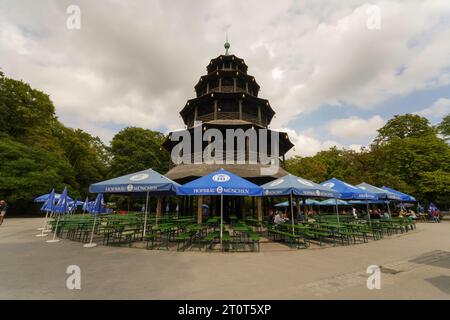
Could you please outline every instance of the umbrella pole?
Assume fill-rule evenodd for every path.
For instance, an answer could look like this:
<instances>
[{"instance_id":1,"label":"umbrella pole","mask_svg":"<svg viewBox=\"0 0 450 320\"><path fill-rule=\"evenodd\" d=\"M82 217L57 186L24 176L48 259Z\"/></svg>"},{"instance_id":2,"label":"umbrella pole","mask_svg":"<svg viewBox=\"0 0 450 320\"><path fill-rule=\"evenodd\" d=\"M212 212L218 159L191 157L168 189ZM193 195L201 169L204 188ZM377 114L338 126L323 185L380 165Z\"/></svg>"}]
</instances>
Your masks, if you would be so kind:
<instances>
[{"instance_id":1,"label":"umbrella pole","mask_svg":"<svg viewBox=\"0 0 450 320\"><path fill-rule=\"evenodd\" d=\"M220 234L220 238L221 250L222 248L223 229L223 195L221 195L220 201L221 201L220 205L221 215Z\"/></svg>"},{"instance_id":2,"label":"umbrella pole","mask_svg":"<svg viewBox=\"0 0 450 320\"><path fill-rule=\"evenodd\" d=\"M149 196L149 192L147 192L146 197L146 201L145 214L144 221L143 234L143 238L145 237L146 233L147 222L148 208Z\"/></svg>"},{"instance_id":3,"label":"umbrella pole","mask_svg":"<svg viewBox=\"0 0 450 320\"><path fill-rule=\"evenodd\" d=\"M387 205L388 211L390 218L392 218L391 212L389 204L389 201L387 201Z\"/></svg>"},{"instance_id":4,"label":"umbrella pole","mask_svg":"<svg viewBox=\"0 0 450 320\"><path fill-rule=\"evenodd\" d=\"M294 220L293 203L293 199L292 192L291 190L290 197L290 201L291 213L292 229L292 234L295 235L294 228Z\"/></svg>"},{"instance_id":5,"label":"umbrella pole","mask_svg":"<svg viewBox=\"0 0 450 320\"><path fill-rule=\"evenodd\" d=\"M60 216L60 214L58 214L57 220L55 228L54 235L52 240L48 240L45 242L52 243L58 242L61 240L57 239L56 240L56 236L59 222Z\"/></svg>"},{"instance_id":6,"label":"umbrella pole","mask_svg":"<svg viewBox=\"0 0 450 320\"><path fill-rule=\"evenodd\" d=\"M93 237L95 229L96 222L97 218L97 214L95 214L94 217L94 221L91 233L90 242L88 244L84 244L83 247L88 248L94 247L98 244L95 243L92 243L93 239Z\"/></svg>"},{"instance_id":7,"label":"umbrella pole","mask_svg":"<svg viewBox=\"0 0 450 320\"><path fill-rule=\"evenodd\" d=\"M46 214L45 219L41 228L37 229L42 231L40 232L42 233L37 234L36 237L43 237L48 235L43 232L49 231L47 229L47 223L48 219L49 211L46 211Z\"/></svg>"},{"instance_id":8,"label":"umbrella pole","mask_svg":"<svg viewBox=\"0 0 450 320\"><path fill-rule=\"evenodd\" d=\"M335 206L336 210L337 218L338 225L340 225L339 217L338 204L337 198L335 198Z\"/></svg>"},{"instance_id":9,"label":"umbrella pole","mask_svg":"<svg viewBox=\"0 0 450 320\"><path fill-rule=\"evenodd\" d=\"M368 195L366 192L366 202L367 212L369 220L369 224L371 225L371 219L369 209L369 204Z\"/></svg>"}]
</instances>

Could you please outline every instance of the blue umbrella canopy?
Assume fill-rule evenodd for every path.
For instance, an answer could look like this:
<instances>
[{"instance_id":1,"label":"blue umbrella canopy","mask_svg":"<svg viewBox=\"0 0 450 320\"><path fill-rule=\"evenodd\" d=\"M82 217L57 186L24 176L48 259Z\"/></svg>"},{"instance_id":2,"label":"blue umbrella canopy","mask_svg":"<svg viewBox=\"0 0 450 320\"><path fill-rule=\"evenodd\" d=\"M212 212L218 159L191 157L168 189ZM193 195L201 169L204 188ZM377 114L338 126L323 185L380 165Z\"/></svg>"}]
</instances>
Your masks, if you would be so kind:
<instances>
[{"instance_id":1,"label":"blue umbrella canopy","mask_svg":"<svg viewBox=\"0 0 450 320\"><path fill-rule=\"evenodd\" d=\"M379 200L401 200L400 196L388 191L363 182L363 183L357 185L357 187L367 192L369 192L375 194Z\"/></svg>"},{"instance_id":2,"label":"blue umbrella canopy","mask_svg":"<svg viewBox=\"0 0 450 320\"><path fill-rule=\"evenodd\" d=\"M321 183L321 185L325 186L334 190L340 193L341 195L340 199L353 200L377 199L376 195L372 193L347 183L336 178L331 179Z\"/></svg>"},{"instance_id":3,"label":"blue umbrella canopy","mask_svg":"<svg viewBox=\"0 0 450 320\"><path fill-rule=\"evenodd\" d=\"M326 199L328 200L321 201L320 204L322 206L327 206L344 205L350 205L350 203L346 201L342 200L334 199Z\"/></svg>"},{"instance_id":4,"label":"blue umbrella canopy","mask_svg":"<svg viewBox=\"0 0 450 320\"><path fill-rule=\"evenodd\" d=\"M106 210L102 193L99 193L96 198L92 206L91 213L98 214L106 212Z\"/></svg>"},{"instance_id":5,"label":"blue umbrella canopy","mask_svg":"<svg viewBox=\"0 0 450 320\"><path fill-rule=\"evenodd\" d=\"M378 200L374 199L372 200L368 199L370 200L353 200L347 201L351 204L358 205L377 204L387 204L390 202L386 200Z\"/></svg>"},{"instance_id":6,"label":"blue umbrella canopy","mask_svg":"<svg viewBox=\"0 0 450 320\"><path fill-rule=\"evenodd\" d=\"M42 211L50 212L54 210L55 200L55 189L52 189L51 193L48 195L47 199L44 204L41 208Z\"/></svg>"},{"instance_id":7,"label":"blue umbrella canopy","mask_svg":"<svg viewBox=\"0 0 450 320\"><path fill-rule=\"evenodd\" d=\"M321 202L316 200L310 199L306 199L305 202L306 205L320 205L321 203ZM286 202L277 203L279 204L274 205L274 207L289 207L289 201L284 201ZM294 201L293 205L296 206L296 204Z\"/></svg>"},{"instance_id":8,"label":"blue umbrella canopy","mask_svg":"<svg viewBox=\"0 0 450 320\"><path fill-rule=\"evenodd\" d=\"M223 169L217 171L187 183L177 188L177 194L182 195L214 195L237 196L258 196L262 195L262 188L259 186L234 174Z\"/></svg>"},{"instance_id":9,"label":"blue umbrella canopy","mask_svg":"<svg viewBox=\"0 0 450 320\"><path fill-rule=\"evenodd\" d=\"M305 179L294 176L294 175L289 174L285 176L265 184L261 186L264 190L264 195L269 196L284 196L292 194L299 196L317 197L330 198L339 198L340 196L339 192L337 192L329 188Z\"/></svg>"},{"instance_id":10,"label":"blue umbrella canopy","mask_svg":"<svg viewBox=\"0 0 450 320\"><path fill-rule=\"evenodd\" d=\"M65 187L63 192L60 197L55 207L54 208L54 212L62 214L64 214L68 212L68 204L67 187Z\"/></svg>"},{"instance_id":11,"label":"blue umbrella canopy","mask_svg":"<svg viewBox=\"0 0 450 320\"><path fill-rule=\"evenodd\" d=\"M52 193L48 193L50 194L46 194L36 197L33 201L38 203L41 202L47 202L47 201L50 197ZM54 198L54 200L58 201L60 199L61 195L62 194L54 193L54 190L52 190ZM73 199L71 197L67 196L68 201L73 201Z\"/></svg>"},{"instance_id":12,"label":"blue umbrella canopy","mask_svg":"<svg viewBox=\"0 0 450 320\"><path fill-rule=\"evenodd\" d=\"M124 193L146 193L175 194L176 188L179 184L151 169L147 169L142 171L126 175L90 185L89 191L93 193L115 193L119 194Z\"/></svg>"},{"instance_id":13,"label":"blue umbrella canopy","mask_svg":"<svg viewBox=\"0 0 450 320\"><path fill-rule=\"evenodd\" d=\"M383 186L382 189L386 190L394 194L396 194L401 197L401 201L408 202L416 202L416 200L414 197L396 190Z\"/></svg>"},{"instance_id":14,"label":"blue umbrella canopy","mask_svg":"<svg viewBox=\"0 0 450 320\"><path fill-rule=\"evenodd\" d=\"M82 208L83 211L88 211L89 205L89 200L87 196L84 203L83 201Z\"/></svg>"}]
</instances>

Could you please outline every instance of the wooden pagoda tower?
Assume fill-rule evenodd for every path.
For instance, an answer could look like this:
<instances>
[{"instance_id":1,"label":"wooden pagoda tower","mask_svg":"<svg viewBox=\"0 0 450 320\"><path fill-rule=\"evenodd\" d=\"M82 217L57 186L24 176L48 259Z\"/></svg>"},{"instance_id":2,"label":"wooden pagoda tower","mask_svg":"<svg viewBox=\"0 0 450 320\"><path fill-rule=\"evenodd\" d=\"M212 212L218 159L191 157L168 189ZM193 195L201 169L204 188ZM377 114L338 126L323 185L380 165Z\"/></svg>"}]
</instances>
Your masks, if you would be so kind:
<instances>
[{"instance_id":1,"label":"wooden pagoda tower","mask_svg":"<svg viewBox=\"0 0 450 320\"><path fill-rule=\"evenodd\" d=\"M275 113L268 100L258 97L260 87L255 78L247 73L248 67L243 59L228 53L230 46L228 41L225 45L226 53L211 60L207 68L207 74L201 77L195 87L196 97L187 101L180 114L192 137L195 126L202 126L203 131L212 128L220 130L225 138L225 130L229 128L246 130L252 127L256 130L263 128L268 130L267 150L270 154L270 141L271 131L268 127ZM167 172L166 176L180 183L185 183L223 168L257 184L265 183L287 174L283 168L284 156L293 146L286 132L279 132L279 145L280 167L277 172L271 175L261 175L261 169L265 165L258 163L251 163L247 161L243 164L217 164L193 163L175 165ZM172 141L171 132L163 145L170 153L178 142ZM246 153L246 161L250 158ZM204 146L209 143L205 141ZM192 154L194 149L192 145Z\"/></svg>"}]
</instances>

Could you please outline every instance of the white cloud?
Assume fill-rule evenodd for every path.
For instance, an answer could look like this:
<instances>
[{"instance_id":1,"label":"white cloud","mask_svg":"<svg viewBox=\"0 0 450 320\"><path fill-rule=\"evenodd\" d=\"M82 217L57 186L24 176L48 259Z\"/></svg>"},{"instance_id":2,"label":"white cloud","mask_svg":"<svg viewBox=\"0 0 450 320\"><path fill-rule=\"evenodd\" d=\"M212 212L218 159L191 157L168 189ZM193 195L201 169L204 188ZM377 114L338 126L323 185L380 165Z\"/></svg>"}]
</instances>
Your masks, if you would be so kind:
<instances>
[{"instance_id":1,"label":"white cloud","mask_svg":"<svg viewBox=\"0 0 450 320\"><path fill-rule=\"evenodd\" d=\"M450 99L445 98L441 98L436 101L430 106L416 113L419 115L427 117L437 118L441 118L449 114L450 114Z\"/></svg>"},{"instance_id":2,"label":"white cloud","mask_svg":"<svg viewBox=\"0 0 450 320\"><path fill-rule=\"evenodd\" d=\"M354 116L348 118L332 120L326 126L327 129L333 136L352 141L364 139L365 140L375 137L379 128L383 126L385 122L382 117L377 115L367 119L365 119Z\"/></svg>"},{"instance_id":3,"label":"white cloud","mask_svg":"<svg viewBox=\"0 0 450 320\"><path fill-rule=\"evenodd\" d=\"M342 145L334 141L329 140L321 141L314 136L314 132L312 130L308 130L304 132L298 133L295 130L287 128L283 128L279 130L288 133L290 139L294 145L294 148L289 151L286 156L289 158L290 157L298 155L299 156L314 156L317 152L328 149L335 146L342 148Z\"/></svg>"}]
</instances>

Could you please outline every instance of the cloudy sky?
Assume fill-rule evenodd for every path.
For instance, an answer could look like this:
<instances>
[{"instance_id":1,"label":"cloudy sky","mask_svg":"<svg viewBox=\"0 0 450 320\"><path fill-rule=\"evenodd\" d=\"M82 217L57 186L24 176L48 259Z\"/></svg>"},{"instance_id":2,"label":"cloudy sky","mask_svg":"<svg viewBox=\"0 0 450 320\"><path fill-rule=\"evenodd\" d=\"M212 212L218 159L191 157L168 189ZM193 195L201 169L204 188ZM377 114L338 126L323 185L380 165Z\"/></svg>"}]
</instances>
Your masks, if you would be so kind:
<instances>
[{"instance_id":1,"label":"cloudy sky","mask_svg":"<svg viewBox=\"0 0 450 320\"><path fill-rule=\"evenodd\" d=\"M1 0L0 5L0 67L7 76L29 82L34 87L49 93L56 107L58 117L68 126L81 128L109 142L114 133L126 126L138 126L166 132L184 126L178 113L188 99L194 97L194 86L212 58L224 53L223 44L228 31L231 45L230 52L244 59L261 87L260 97L269 99L277 114L271 127L286 129L296 146L292 154L310 155L334 145L353 148L370 143L379 128L394 114L417 113L436 123L450 111L450 0L416 1L325 1L319 0L301 1L285 0L269 1L160 0L134 1L130 0L48 1ZM67 29L67 7L77 4L81 11L81 29L75 30Z\"/></svg>"}]
</instances>

